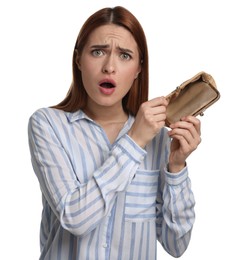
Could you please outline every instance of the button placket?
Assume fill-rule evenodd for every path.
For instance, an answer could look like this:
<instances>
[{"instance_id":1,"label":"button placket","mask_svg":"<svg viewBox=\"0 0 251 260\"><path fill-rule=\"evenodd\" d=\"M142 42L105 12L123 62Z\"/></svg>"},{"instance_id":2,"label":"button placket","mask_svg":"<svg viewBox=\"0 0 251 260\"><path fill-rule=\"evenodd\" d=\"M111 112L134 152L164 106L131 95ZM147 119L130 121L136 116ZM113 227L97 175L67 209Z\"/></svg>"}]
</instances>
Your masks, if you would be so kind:
<instances>
[{"instance_id":1,"label":"button placket","mask_svg":"<svg viewBox=\"0 0 251 260\"><path fill-rule=\"evenodd\" d=\"M103 226L103 233L102 242L102 246L104 249L109 250L110 245L111 245L112 232L113 218L114 213L115 209L115 207L113 207L113 209L108 213L104 223ZM109 251L106 253L109 254Z\"/></svg>"},{"instance_id":2,"label":"button placket","mask_svg":"<svg viewBox=\"0 0 251 260\"><path fill-rule=\"evenodd\" d=\"M108 245L107 240L107 235L108 229L110 218L108 215L105 220L105 223L103 225L103 233L102 246L103 248L107 248Z\"/></svg>"}]
</instances>

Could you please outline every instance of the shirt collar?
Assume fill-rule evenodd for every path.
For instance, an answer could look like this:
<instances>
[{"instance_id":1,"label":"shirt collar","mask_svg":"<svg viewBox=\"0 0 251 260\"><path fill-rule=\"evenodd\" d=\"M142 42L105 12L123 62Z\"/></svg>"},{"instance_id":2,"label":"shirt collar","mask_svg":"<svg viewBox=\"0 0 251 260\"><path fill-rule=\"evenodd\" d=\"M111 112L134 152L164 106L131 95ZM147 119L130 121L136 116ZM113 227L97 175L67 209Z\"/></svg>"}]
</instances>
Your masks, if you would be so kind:
<instances>
[{"instance_id":1,"label":"shirt collar","mask_svg":"<svg viewBox=\"0 0 251 260\"><path fill-rule=\"evenodd\" d=\"M88 120L93 122L93 120L89 117L80 109L75 112L66 112L66 115L69 121L70 122L72 123L79 120L84 119ZM129 117L126 123L127 127L130 128L134 120L134 117L133 116L129 114Z\"/></svg>"},{"instance_id":2,"label":"shirt collar","mask_svg":"<svg viewBox=\"0 0 251 260\"><path fill-rule=\"evenodd\" d=\"M67 112L66 115L69 121L70 122L72 123L79 120L83 119L87 119L93 121L93 120L88 117L82 110L78 110L75 112Z\"/></svg>"}]
</instances>

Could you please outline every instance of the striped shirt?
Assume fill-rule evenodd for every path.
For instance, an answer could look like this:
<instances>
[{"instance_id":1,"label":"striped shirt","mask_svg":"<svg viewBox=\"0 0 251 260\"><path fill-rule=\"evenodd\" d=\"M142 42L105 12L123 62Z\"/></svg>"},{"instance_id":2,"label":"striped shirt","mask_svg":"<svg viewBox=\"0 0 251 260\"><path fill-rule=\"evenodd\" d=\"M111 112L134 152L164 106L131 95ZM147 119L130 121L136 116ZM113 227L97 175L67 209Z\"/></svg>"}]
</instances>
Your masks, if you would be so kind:
<instances>
[{"instance_id":1,"label":"striped shirt","mask_svg":"<svg viewBox=\"0 0 251 260\"><path fill-rule=\"evenodd\" d=\"M29 143L33 168L41 187L43 208L40 231L41 260L136 260L156 260L157 239L165 249L172 256L180 256L186 249L189 243L195 216L194 211L195 203L188 174L187 167L177 174L168 173L167 168L170 139L164 126L160 132L143 150L127 134L134 121L134 117L130 116L113 144L110 143L103 129L81 110L72 113L50 108L43 108L37 110L30 118L28 127Z\"/></svg>"}]
</instances>

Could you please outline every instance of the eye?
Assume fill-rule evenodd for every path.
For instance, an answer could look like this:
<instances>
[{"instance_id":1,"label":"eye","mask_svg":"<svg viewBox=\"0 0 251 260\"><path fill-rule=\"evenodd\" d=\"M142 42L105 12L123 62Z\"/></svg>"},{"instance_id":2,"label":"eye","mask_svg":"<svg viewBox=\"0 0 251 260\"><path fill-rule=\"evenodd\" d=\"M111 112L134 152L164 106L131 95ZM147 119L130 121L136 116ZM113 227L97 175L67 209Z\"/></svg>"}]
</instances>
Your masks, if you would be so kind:
<instances>
[{"instance_id":1,"label":"eye","mask_svg":"<svg viewBox=\"0 0 251 260\"><path fill-rule=\"evenodd\" d=\"M121 53L120 57L122 58L120 59L126 60L130 60L132 57L130 54L126 53Z\"/></svg>"},{"instance_id":2,"label":"eye","mask_svg":"<svg viewBox=\"0 0 251 260\"><path fill-rule=\"evenodd\" d=\"M99 57L105 54L104 53L102 50L96 49L95 50L91 50L93 51L91 52L93 56L98 57Z\"/></svg>"}]
</instances>

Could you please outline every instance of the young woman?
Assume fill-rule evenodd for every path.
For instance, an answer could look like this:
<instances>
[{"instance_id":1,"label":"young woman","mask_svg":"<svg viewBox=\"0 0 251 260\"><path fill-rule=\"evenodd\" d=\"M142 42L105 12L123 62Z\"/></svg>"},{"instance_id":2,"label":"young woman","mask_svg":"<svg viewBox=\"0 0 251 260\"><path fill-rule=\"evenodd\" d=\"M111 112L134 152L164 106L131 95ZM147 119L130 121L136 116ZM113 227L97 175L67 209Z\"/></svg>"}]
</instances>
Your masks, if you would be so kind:
<instances>
[{"instance_id":1,"label":"young woman","mask_svg":"<svg viewBox=\"0 0 251 260\"><path fill-rule=\"evenodd\" d=\"M170 126L170 131L165 126L167 102L164 97L158 97L148 101L148 54L146 40L142 27L134 16L123 7L103 8L90 16L84 24L77 39L73 55L73 81L66 98L55 107L38 109L30 118L28 132L32 164L39 181L42 193L43 208L40 235L41 255L40 259L47 260L85 260L125 259L132 260L156 259L156 244L157 238L168 253L176 257L182 255L189 243L194 220L194 198L191 190L186 163L186 159L196 148L200 142L200 121L193 117L187 117Z\"/></svg>"}]
</instances>

